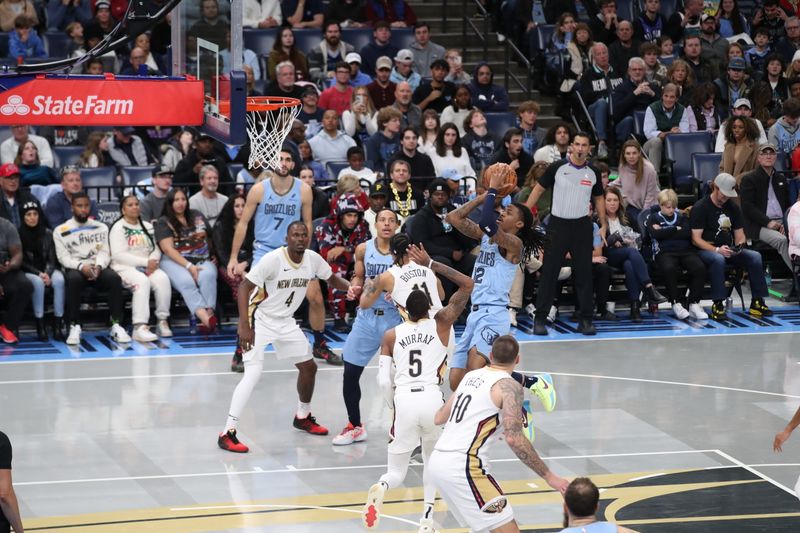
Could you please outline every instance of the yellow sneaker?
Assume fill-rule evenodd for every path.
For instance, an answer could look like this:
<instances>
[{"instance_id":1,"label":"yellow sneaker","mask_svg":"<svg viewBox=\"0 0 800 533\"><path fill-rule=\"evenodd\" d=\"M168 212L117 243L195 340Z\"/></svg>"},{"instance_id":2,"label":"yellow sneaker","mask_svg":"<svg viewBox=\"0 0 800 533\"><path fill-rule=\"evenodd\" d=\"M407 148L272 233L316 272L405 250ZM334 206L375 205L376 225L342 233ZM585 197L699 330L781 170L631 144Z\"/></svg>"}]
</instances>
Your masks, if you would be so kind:
<instances>
[{"instance_id":1,"label":"yellow sneaker","mask_svg":"<svg viewBox=\"0 0 800 533\"><path fill-rule=\"evenodd\" d=\"M543 406L546 412L550 412L555 409L557 396L552 377L546 373L535 375L538 379L536 383L532 385L529 389L533 395L537 397Z\"/></svg>"}]
</instances>

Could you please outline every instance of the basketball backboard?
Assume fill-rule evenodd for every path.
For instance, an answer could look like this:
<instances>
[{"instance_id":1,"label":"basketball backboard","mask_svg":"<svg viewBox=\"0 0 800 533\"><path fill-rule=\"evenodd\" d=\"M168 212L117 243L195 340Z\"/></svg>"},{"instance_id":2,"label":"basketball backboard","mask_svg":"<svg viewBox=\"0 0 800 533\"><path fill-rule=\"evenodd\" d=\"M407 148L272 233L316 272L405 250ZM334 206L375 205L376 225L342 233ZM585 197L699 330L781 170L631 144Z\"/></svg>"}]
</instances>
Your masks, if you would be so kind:
<instances>
[{"instance_id":1,"label":"basketball backboard","mask_svg":"<svg viewBox=\"0 0 800 533\"><path fill-rule=\"evenodd\" d=\"M227 144L244 144L247 139L245 124L246 77L242 69L243 36L242 31L242 2L238 0L186 0L178 4L171 14L172 48L172 75L189 74L203 81L205 95L203 131Z\"/></svg>"}]
</instances>

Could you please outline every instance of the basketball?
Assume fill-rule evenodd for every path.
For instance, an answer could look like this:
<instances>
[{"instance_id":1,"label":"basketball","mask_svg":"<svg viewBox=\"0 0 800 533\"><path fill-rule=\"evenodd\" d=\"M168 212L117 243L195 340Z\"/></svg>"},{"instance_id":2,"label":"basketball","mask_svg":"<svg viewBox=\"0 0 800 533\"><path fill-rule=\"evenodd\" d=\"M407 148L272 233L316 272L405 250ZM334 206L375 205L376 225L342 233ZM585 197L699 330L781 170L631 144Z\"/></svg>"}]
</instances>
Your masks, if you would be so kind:
<instances>
[{"instance_id":1,"label":"basketball","mask_svg":"<svg viewBox=\"0 0 800 533\"><path fill-rule=\"evenodd\" d=\"M498 188L498 197L504 197L510 194L517 186L517 176L515 170L509 165L505 163L495 163L485 168L482 177L482 183L484 188L488 190L493 176L500 175L504 177L503 184L502 186Z\"/></svg>"}]
</instances>

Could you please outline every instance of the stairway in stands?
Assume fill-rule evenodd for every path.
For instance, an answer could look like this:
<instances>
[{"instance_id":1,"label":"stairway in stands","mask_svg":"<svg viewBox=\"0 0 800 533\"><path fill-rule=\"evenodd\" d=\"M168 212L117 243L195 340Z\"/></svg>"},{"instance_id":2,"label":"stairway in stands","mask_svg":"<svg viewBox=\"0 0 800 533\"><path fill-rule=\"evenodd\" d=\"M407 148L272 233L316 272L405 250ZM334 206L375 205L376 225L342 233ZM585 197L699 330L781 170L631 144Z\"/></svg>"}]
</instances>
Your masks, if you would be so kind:
<instances>
[{"instance_id":1,"label":"stairway in stands","mask_svg":"<svg viewBox=\"0 0 800 533\"><path fill-rule=\"evenodd\" d=\"M504 58L504 45L498 42L494 31L490 31L488 56L484 57L483 46L473 34L469 34L465 40L462 34L463 23L461 17L463 10L461 0L449 0L447 5L448 17L446 26L442 19L446 6L441 2L411 0L409 2L420 20L427 22L431 28L431 40L447 48L459 48L463 51L464 67L465 71L471 74L478 62L487 61L495 73L495 83L502 85L506 82L503 72ZM555 115L555 97L546 96L534 90L531 98L538 102L542 109L539 118L539 124L548 127L561 119ZM509 79L508 89L512 110L527 97L514 81ZM475 16L477 9L471 0L467 4L467 10L478 28L483 28L483 19ZM526 71L512 61L512 71L524 83ZM424 76L430 73L419 73Z\"/></svg>"}]
</instances>

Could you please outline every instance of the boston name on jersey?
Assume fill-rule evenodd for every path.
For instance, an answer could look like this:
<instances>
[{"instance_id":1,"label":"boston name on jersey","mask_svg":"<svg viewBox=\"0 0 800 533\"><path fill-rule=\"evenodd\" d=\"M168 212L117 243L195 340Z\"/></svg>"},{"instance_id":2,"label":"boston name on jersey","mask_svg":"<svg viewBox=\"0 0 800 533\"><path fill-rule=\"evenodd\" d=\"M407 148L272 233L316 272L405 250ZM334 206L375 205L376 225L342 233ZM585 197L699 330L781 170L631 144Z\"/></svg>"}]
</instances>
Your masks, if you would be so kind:
<instances>
[{"instance_id":1,"label":"boston name on jersey","mask_svg":"<svg viewBox=\"0 0 800 533\"><path fill-rule=\"evenodd\" d=\"M403 273L399 276L401 280L407 283L411 282L415 278L426 278L426 270L421 268L413 268Z\"/></svg>"}]
</instances>

